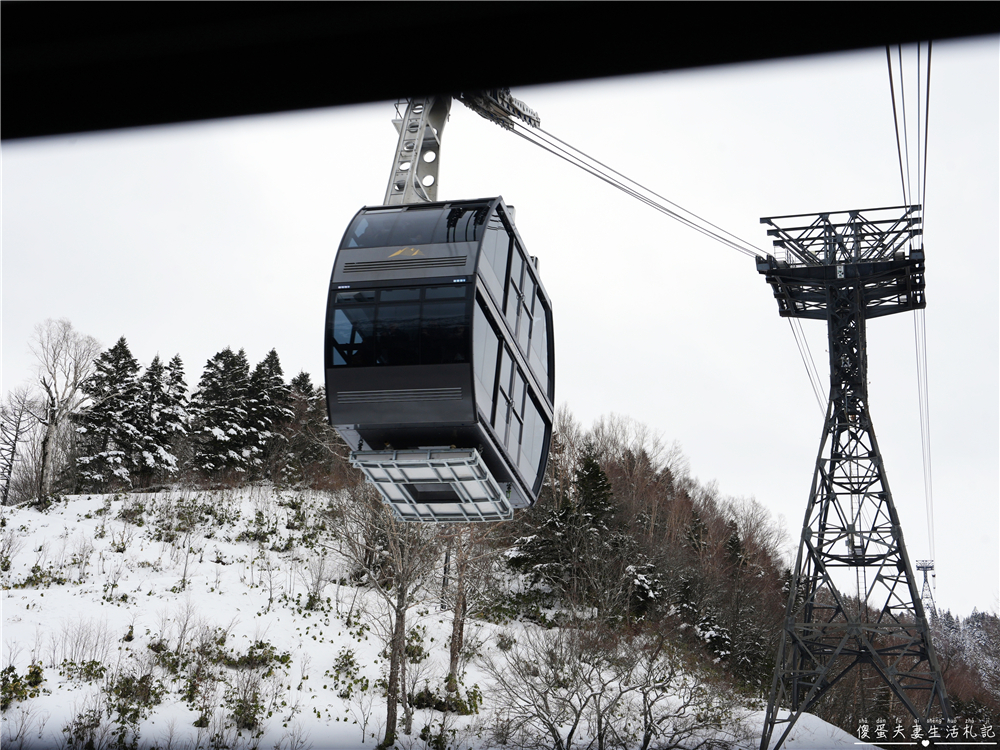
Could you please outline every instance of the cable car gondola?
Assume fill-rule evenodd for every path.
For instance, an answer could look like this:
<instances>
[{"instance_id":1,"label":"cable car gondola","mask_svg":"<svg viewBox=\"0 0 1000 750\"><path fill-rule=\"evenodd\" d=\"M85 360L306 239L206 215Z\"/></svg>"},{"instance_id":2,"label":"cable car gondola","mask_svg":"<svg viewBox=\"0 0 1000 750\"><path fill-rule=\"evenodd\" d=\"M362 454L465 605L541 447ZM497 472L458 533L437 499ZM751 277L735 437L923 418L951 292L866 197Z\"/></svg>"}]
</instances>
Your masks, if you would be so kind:
<instances>
[{"instance_id":1,"label":"cable car gondola","mask_svg":"<svg viewBox=\"0 0 1000 750\"><path fill-rule=\"evenodd\" d=\"M351 461L372 481L400 519L418 521L487 521L509 519L514 509L532 506L541 489L551 436L554 387L554 352L550 301L538 276L537 261L528 255L513 222L513 212L500 198L361 208L348 227L335 260L326 315L325 348L326 391L330 422L352 450Z\"/></svg>"}]
</instances>

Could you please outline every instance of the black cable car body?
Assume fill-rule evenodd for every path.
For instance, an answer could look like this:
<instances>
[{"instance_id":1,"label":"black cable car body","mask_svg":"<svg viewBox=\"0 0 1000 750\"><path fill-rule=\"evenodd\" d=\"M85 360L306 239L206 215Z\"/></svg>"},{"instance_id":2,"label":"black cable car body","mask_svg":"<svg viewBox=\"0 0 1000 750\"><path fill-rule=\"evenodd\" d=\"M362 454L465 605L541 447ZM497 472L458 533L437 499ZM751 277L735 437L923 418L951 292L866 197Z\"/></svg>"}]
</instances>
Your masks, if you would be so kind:
<instances>
[{"instance_id":1,"label":"black cable car body","mask_svg":"<svg viewBox=\"0 0 1000 750\"><path fill-rule=\"evenodd\" d=\"M529 256L512 220L512 212L500 198L361 208L346 231L334 265L326 315L325 352L326 391L330 421L353 451L352 462L367 474L399 516L407 520L444 521L497 520L510 517L513 509L532 506L541 489L551 436L554 386L554 352L551 308L534 259Z\"/></svg>"}]
</instances>

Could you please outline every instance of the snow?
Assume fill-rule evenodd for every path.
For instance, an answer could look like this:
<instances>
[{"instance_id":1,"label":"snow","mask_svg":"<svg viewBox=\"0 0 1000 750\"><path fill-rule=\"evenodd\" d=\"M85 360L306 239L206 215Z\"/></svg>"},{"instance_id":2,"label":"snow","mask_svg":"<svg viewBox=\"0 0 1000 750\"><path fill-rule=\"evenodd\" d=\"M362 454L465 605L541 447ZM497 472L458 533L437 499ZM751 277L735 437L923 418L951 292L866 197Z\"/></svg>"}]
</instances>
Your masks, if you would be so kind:
<instances>
[{"instance_id":1,"label":"snow","mask_svg":"<svg viewBox=\"0 0 1000 750\"><path fill-rule=\"evenodd\" d=\"M847 747L853 747L862 750L874 750L876 746L866 743L859 742L856 737L812 715L803 714L797 722L782 747L788 750L820 750L824 748ZM750 717L757 723L763 724L765 716L763 711ZM780 735L779 727L775 729L772 739L772 748ZM787 716L787 712L781 712L780 718Z\"/></svg>"},{"instance_id":2,"label":"snow","mask_svg":"<svg viewBox=\"0 0 1000 750\"><path fill-rule=\"evenodd\" d=\"M206 747L211 733L219 733L234 747L354 750L376 746L384 728L385 704L374 683L388 671L382 643L371 628L381 604L368 590L347 585L347 562L308 534L327 496L309 492L295 494L311 516L304 529L291 530L290 496L256 485L229 491L71 497L43 512L24 507L3 509L5 546L11 554L9 569L2 572L3 666L13 665L22 676L33 662L44 666L43 694L14 704L3 713L2 744L12 742L22 724L31 725L23 747L47 748L64 745L63 727L95 700L103 681L87 682L59 674L65 658L80 665L95 659L112 668L147 663L155 657L149 646L162 638L172 645L184 638L190 650L201 632L229 631L223 647L238 656L259 640L271 644L276 655L289 654L288 664L275 664L274 675L263 679L264 700L272 710L260 737L235 736L223 684L215 696L212 723L202 730L193 725L200 714L181 698L184 685L159 666L154 672L168 689L163 701L139 723L139 747L165 746L169 737L175 746ZM429 687L441 686L446 672L452 615L433 600L411 610L408 625L424 627L424 647L431 653L424 672ZM490 681L473 659L464 677L465 690L478 685L486 696L479 715L446 718L462 748L487 748ZM799 720L786 746L790 749L860 747L852 736L810 715ZM479 651L494 651L497 632L517 637L535 626L516 622L506 627L470 620L466 626L466 642L480 642ZM347 679L335 680L334 661L347 650L353 652L360 673L373 687L346 700L339 696ZM443 714L423 708L415 714L412 736L399 733L398 747L426 748L418 736L424 725L439 727ZM312 611L304 609L321 558L327 583L318 585L324 608ZM201 521L180 531L162 519L178 519L180 507L196 508ZM753 712L746 723L749 735L757 737L764 712ZM266 543L253 540L263 517L267 524ZM367 715L367 736L362 738L361 724Z\"/></svg>"}]
</instances>

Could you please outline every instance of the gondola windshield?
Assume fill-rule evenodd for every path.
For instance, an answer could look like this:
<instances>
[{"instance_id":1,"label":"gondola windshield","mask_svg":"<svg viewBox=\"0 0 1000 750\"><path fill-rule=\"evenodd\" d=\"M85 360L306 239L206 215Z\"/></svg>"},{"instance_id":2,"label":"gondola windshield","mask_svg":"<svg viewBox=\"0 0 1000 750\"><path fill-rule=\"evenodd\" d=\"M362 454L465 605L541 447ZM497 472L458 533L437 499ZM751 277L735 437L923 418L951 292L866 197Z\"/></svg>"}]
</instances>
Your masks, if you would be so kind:
<instances>
[{"instance_id":1,"label":"gondola windshield","mask_svg":"<svg viewBox=\"0 0 1000 750\"><path fill-rule=\"evenodd\" d=\"M444 209L435 207L411 207L406 211L390 209L359 215L348 230L342 247L353 248L366 248L454 242L478 242L489 211L489 204L473 204L452 207Z\"/></svg>"}]
</instances>

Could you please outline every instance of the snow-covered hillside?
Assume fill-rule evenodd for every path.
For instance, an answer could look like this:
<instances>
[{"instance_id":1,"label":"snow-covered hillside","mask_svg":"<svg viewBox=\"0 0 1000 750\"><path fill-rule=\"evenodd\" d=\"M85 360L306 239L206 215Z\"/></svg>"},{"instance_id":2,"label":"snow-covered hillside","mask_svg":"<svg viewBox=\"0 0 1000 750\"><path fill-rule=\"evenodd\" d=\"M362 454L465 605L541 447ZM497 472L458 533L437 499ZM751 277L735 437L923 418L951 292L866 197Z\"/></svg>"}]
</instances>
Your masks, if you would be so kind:
<instances>
[{"instance_id":1,"label":"snow-covered hillside","mask_svg":"<svg viewBox=\"0 0 1000 750\"><path fill-rule=\"evenodd\" d=\"M322 493L277 491L265 485L225 491L70 497L41 512L27 507L2 509L3 657L5 692L2 738L4 748L96 747L339 749L375 747L382 738L386 703L379 685L387 669L378 598L370 589L350 585L350 566L328 539L321 512L330 499ZM484 748L496 745L508 705L497 699L498 682L488 669L547 632L534 625L469 621L465 634L464 676L458 695L469 714L417 708L409 735L400 732L397 746L407 748ZM442 705L452 613L443 609L431 586L427 595L410 610L407 692L424 695L420 705ZM738 747L755 747L763 712L751 706L732 709L727 724L690 733L691 746L710 736ZM786 748L857 747L854 737L812 717L805 717ZM582 719L572 747L586 748L593 732ZM672 700L679 705L691 680L681 674Z\"/></svg>"}]
</instances>

